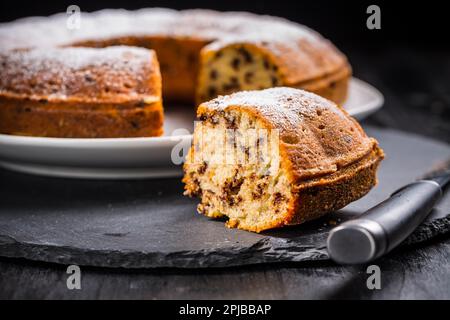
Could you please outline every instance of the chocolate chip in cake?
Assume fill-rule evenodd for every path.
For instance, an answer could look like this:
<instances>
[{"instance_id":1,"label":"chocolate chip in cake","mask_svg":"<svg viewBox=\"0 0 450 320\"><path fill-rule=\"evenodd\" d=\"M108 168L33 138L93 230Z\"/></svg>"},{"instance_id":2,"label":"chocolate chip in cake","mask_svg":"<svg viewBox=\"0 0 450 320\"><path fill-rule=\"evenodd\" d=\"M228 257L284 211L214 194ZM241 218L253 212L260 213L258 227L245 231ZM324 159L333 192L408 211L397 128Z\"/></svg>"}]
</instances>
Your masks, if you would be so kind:
<instances>
[{"instance_id":1,"label":"chocolate chip in cake","mask_svg":"<svg viewBox=\"0 0 450 320\"><path fill-rule=\"evenodd\" d=\"M334 81L332 81L329 86L330 88L334 89L336 87L337 83Z\"/></svg>"},{"instance_id":2,"label":"chocolate chip in cake","mask_svg":"<svg viewBox=\"0 0 450 320\"><path fill-rule=\"evenodd\" d=\"M249 158L250 154L250 150L249 147L244 147L243 149L244 155L245 153L246 158Z\"/></svg>"},{"instance_id":3,"label":"chocolate chip in cake","mask_svg":"<svg viewBox=\"0 0 450 320\"><path fill-rule=\"evenodd\" d=\"M273 205L276 206L280 203L285 199L284 194L283 196L280 192L276 192L274 195L273 200Z\"/></svg>"},{"instance_id":4,"label":"chocolate chip in cake","mask_svg":"<svg viewBox=\"0 0 450 320\"><path fill-rule=\"evenodd\" d=\"M210 86L208 89L208 93L209 97L215 97L217 94L217 90L214 86Z\"/></svg>"},{"instance_id":5,"label":"chocolate chip in cake","mask_svg":"<svg viewBox=\"0 0 450 320\"><path fill-rule=\"evenodd\" d=\"M241 47L238 49L239 53L243 56L245 62L247 63L251 63L253 62L253 58L251 54L248 51L248 50L243 47Z\"/></svg>"},{"instance_id":6,"label":"chocolate chip in cake","mask_svg":"<svg viewBox=\"0 0 450 320\"><path fill-rule=\"evenodd\" d=\"M43 104L47 104L48 102L48 100L46 99L39 99L39 103Z\"/></svg>"},{"instance_id":7,"label":"chocolate chip in cake","mask_svg":"<svg viewBox=\"0 0 450 320\"><path fill-rule=\"evenodd\" d=\"M232 196L230 197L225 198L225 200L228 204L229 206L233 206L238 204L242 201L242 197L241 196L237 196L237 197Z\"/></svg>"},{"instance_id":8,"label":"chocolate chip in cake","mask_svg":"<svg viewBox=\"0 0 450 320\"><path fill-rule=\"evenodd\" d=\"M202 190L200 186L200 181L196 178L194 178L193 183L193 189L191 190L191 194L194 196L201 196L202 192Z\"/></svg>"},{"instance_id":9,"label":"chocolate chip in cake","mask_svg":"<svg viewBox=\"0 0 450 320\"><path fill-rule=\"evenodd\" d=\"M273 86L277 86L278 84L278 79L274 76L271 77L272 84Z\"/></svg>"},{"instance_id":10,"label":"chocolate chip in cake","mask_svg":"<svg viewBox=\"0 0 450 320\"><path fill-rule=\"evenodd\" d=\"M237 86L234 84L225 84L222 86L224 91L231 91L235 89L239 89L239 86Z\"/></svg>"},{"instance_id":11,"label":"chocolate chip in cake","mask_svg":"<svg viewBox=\"0 0 450 320\"><path fill-rule=\"evenodd\" d=\"M217 79L218 75L218 74L217 70L213 69L214 70L211 70L209 77L210 75L210 79L214 80Z\"/></svg>"},{"instance_id":12,"label":"chocolate chip in cake","mask_svg":"<svg viewBox=\"0 0 450 320\"><path fill-rule=\"evenodd\" d=\"M252 82L252 81L254 74L254 73L249 71L245 73L244 78L244 79L247 84L251 84Z\"/></svg>"},{"instance_id":13,"label":"chocolate chip in cake","mask_svg":"<svg viewBox=\"0 0 450 320\"><path fill-rule=\"evenodd\" d=\"M208 165L204 160L202 164L198 169L199 170L197 170L199 174L204 174L206 172Z\"/></svg>"},{"instance_id":14,"label":"chocolate chip in cake","mask_svg":"<svg viewBox=\"0 0 450 320\"><path fill-rule=\"evenodd\" d=\"M231 66L232 66L234 70L238 71L240 69L241 61L239 58L234 58L231 62Z\"/></svg>"},{"instance_id":15,"label":"chocolate chip in cake","mask_svg":"<svg viewBox=\"0 0 450 320\"><path fill-rule=\"evenodd\" d=\"M239 81L237 77L231 77L230 80L230 84L236 88L239 88L240 86Z\"/></svg>"},{"instance_id":16,"label":"chocolate chip in cake","mask_svg":"<svg viewBox=\"0 0 450 320\"><path fill-rule=\"evenodd\" d=\"M228 115L225 116L226 125L227 129L237 129L236 118L233 116L228 114Z\"/></svg>"},{"instance_id":17,"label":"chocolate chip in cake","mask_svg":"<svg viewBox=\"0 0 450 320\"><path fill-rule=\"evenodd\" d=\"M256 187L256 190L252 192L252 197L254 200L257 199L261 198L263 194L264 190L264 189L266 186L266 184L264 183L258 183Z\"/></svg>"},{"instance_id":18,"label":"chocolate chip in cake","mask_svg":"<svg viewBox=\"0 0 450 320\"><path fill-rule=\"evenodd\" d=\"M262 194L260 194L257 192L252 192L252 200L255 200L261 198Z\"/></svg>"},{"instance_id":19,"label":"chocolate chip in cake","mask_svg":"<svg viewBox=\"0 0 450 320\"><path fill-rule=\"evenodd\" d=\"M239 192L241 187L244 182L244 179L242 178L236 178L236 176L230 181L225 182L223 189L224 193L225 193L228 195L237 195Z\"/></svg>"},{"instance_id":20,"label":"chocolate chip in cake","mask_svg":"<svg viewBox=\"0 0 450 320\"><path fill-rule=\"evenodd\" d=\"M256 144L257 148L258 148L266 142L265 139L266 138L260 137L259 137L256 142Z\"/></svg>"}]
</instances>

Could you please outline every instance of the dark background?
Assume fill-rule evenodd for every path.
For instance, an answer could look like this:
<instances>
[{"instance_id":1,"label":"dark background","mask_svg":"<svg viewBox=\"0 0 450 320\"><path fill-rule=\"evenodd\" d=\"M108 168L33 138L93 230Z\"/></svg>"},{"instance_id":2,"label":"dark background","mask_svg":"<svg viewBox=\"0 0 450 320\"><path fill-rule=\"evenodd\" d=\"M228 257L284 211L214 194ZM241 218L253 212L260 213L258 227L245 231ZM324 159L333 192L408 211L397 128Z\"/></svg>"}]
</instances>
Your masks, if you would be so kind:
<instances>
[{"instance_id":1,"label":"dark background","mask_svg":"<svg viewBox=\"0 0 450 320\"><path fill-rule=\"evenodd\" d=\"M353 1L307 0L289 1L282 0L274 1L252 1L236 0L218 1L192 0L186 1L162 0L131 0L125 1L111 0L107 1L65 0L35 1L16 0L14 1L2 1L0 5L0 21L8 21L26 16L45 15L65 11L69 5L74 4L79 5L82 11L93 11L105 8L117 8L136 9L144 7L165 7L177 9L207 8L223 11L248 11L261 14L280 16L306 25L318 31L335 42L338 46L369 45L373 48L379 45L397 43L420 46L429 45L442 47L449 46L448 36L445 32L449 29L447 21L450 15L446 9L443 1L429 1L417 3L413 1ZM370 4L376 4L381 7L382 15L382 29L375 32L367 29L365 24L367 16L366 9Z\"/></svg>"},{"instance_id":2,"label":"dark background","mask_svg":"<svg viewBox=\"0 0 450 320\"><path fill-rule=\"evenodd\" d=\"M410 1L329 1L322 0L306 1L238 1L234 0L222 1L159 1L155 0L99 1L62 0L58 1L32 1L17 0L0 3L0 22L10 21L24 16L47 15L58 12L64 12L69 5L78 4L82 11L92 11L104 8L121 8L134 9L144 7L166 7L178 9L207 8L225 11L231 10L244 11L281 16L306 25L316 30L334 42L349 58L354 70L354 75L376 86L386 97L385 107L366 121L371 124L396 128L420 134L450 142L450 47L448 22L450 15L443 1L414 2ZM367 8L371 4L378 4L381 9L381 30L370 30L366 28Z\"/></svg>"}]
</instances>

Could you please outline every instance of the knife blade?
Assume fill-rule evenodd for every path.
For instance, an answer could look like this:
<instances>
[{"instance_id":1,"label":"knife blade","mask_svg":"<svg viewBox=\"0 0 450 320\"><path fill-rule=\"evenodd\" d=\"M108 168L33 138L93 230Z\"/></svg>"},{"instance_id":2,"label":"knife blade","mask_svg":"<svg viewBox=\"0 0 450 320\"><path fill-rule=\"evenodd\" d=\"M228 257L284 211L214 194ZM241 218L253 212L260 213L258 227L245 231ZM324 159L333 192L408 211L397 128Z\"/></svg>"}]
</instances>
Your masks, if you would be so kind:
<instances>
[{"instance_id":1,"label":"knife blade","mask_svg":"<svg viewBox=\"0 0 450 320\"><path fill-rule=\"evenodd\" d=\"M427 216L441 197L450 181L450 159L423 177L397 190L387 199L375 206L356 218L343 223L330 231L327 241L327 248L331 259L340 264L360 264L370 262L391 251L410 235Z\"/></svg>"}]
</instances>

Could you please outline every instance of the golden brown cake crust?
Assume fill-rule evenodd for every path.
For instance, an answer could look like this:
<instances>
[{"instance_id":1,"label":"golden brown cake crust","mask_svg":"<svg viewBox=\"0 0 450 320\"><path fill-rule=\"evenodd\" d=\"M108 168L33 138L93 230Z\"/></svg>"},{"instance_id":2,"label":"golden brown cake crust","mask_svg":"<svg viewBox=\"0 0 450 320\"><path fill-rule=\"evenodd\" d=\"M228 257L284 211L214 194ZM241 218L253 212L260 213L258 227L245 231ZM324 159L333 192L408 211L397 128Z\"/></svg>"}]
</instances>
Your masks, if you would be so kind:
<instances>
[{"instance_id":1,"label":"golden brown cake crust","mask_svg":"<svg viewBox=\"0 0 450 320\"><path fill-rule=\"evenodd\" d=\"M126 45L153 48L158 52L161 64L165 97L171 100L193 101L200 51L205 52L243 43L253 45L266 54L279 69L282 85L306 89L322 95L338 103L344 102L351 70L346 57L327 40L314 31L306 27L281 18L238 12L218 12L210 10L190 10L180 11L157 8L149 8L136 11L116 10L104 10L92 13L83 13L81 29L70 30L66 27L67 14L59 14L48 17L34 17L22 19L9 23L0 24L0 47L7 49L37 47L71 46L73 45L99 47L114 45ZM326 81L331 78L335 80Z\"/></svg>"},{"instance_id":2,"label":"golden brown cake crust","mask_svg":"<svg viewBox=\"0 0 450 320\"><path fill-rule=\"evenodd\" d=\"M0 81L0 93L4 95L37 99L46 99L52 102L70 99L74 100L78 99L84 102L107 101L114 103L121 103L130 99L159 98L161 94L158 63L154 52L143 48L124 47L110 47L100 50L89 48L51 48L27 50L0 51L0 62L2 74Z\"/></svg>"},{"instance_id":3,"label":"golden brown cake crust","mask_svg":"<svg viewBox=\"0 0 450 320\"><path fill-rule=\"evenodd\" d=\"M319 217L329 212L337 210L360 198L370 191L371 188L377 184L376 173L380 162L384 156L383 151L375 144L373 151L363 158L338 172L325 177L312 180L307 183L300 183L298 186L298 198L287 217L285 224L299 224Z\"/></svg>"},{"instance_id":4,"label":"golden brown cake crust","mask_svg":"<svg viewBox=\"0 0 450 320\"><path fill-rule=\"evenodd\" d=\"M144 105L138 100L120 104L108 103L81 103L80 101L50 102L46 100L16 99L0 97L0 132L15 135L74 138L105 138L159 136L163 134L163 112L162 105L160 100L153 103Z\"/></svg>"},{"instance_id":5,"label":"golden brown cake crust","mask_svg":"<svg viewBox=\"0 0 450 320\"><path fill-rule=\"evenodd\" d=\"M377 183L376 170L384 155L376 140L367 136L359 124L342 109L332 102L308 92L291 88L273 88L259 91L240 92L227 96L222 96L200 105L196 115L201 119L214 119L217 114L225 114L233 110L247 114L253 119L260 119L266 128L279 130L279 148L282 170L286 173L292 193L291 198L287 200L287 208L282 215L278 215L273 219L264 220L254 224L242 223L239 218L230 218L226 225L256 232L287 225L298 224L319 217L328 212L339 209L366 194ZM188 195L202 194L195 179L186 173L184 180ZM184 166L187 173L191 164L189 163Z\"/></svg>"},{"instance_id":6,"label":"golden brown cake crust","mask_svg":"<svg viewBox=\"0 0 450 320\"><path fill-rule=\"evenodd\" d=\"M88 48L55 48L7 51L0 52L0 63L2 74L0 81L0 132L11 134L56 137L78 137L82 138L109 137L155 136L162 135L163 113L161 95L161 83L158 64L155 53L145 49L126 47L110 47L100 51Z\"/></svg>"}]
</instances>

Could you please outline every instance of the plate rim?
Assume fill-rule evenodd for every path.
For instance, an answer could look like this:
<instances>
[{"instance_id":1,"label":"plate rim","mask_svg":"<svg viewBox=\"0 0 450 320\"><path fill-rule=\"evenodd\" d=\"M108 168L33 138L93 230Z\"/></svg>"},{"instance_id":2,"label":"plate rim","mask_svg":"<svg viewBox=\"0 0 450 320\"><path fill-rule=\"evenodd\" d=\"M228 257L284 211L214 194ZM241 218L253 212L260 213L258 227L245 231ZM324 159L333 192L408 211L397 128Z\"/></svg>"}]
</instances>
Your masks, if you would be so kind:
<instances>
[{"instance_id":1,"label":"plate rim","mask_svg":"<svg viewBox=\"0 0 450 320\"><path fill-rule=\"evenodd\" d=\"M353 110L357 110L357 114L351 117L358 117L358 115L364 115L368 113L374 113L382 108L384 104L385 100L384 96L379 90L369 83L358 78L352 77L351 82L358 86L363 90L367 92L369 91L372 96L374 96L373 100L359 107L352 108Z\"/></svg>"},{"instance_id":2,"label":"plate rim","mask_svg":"<svg viewBox=\"0 0 450 320\"><path fill-rule=\"evenodd\" d=\"M13 163L9 161L0 160L0 167L8 170L41 176L45 176L55 178L83 179L98 180L125 180L156 179L182 177L182 171L180 167L156 167L134 168L118 168L114 167L110 168L94 167L87 167L83 166L77 167L64 166L46 165L30 163Z\"/></svg>"}]
</instances>

